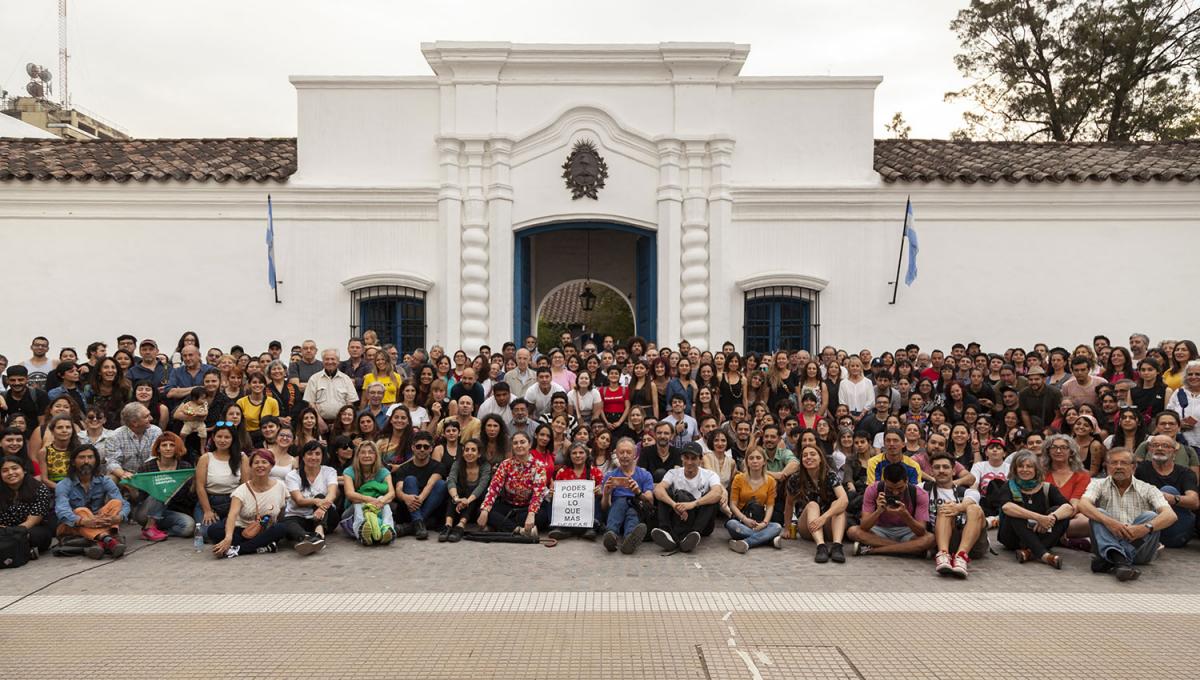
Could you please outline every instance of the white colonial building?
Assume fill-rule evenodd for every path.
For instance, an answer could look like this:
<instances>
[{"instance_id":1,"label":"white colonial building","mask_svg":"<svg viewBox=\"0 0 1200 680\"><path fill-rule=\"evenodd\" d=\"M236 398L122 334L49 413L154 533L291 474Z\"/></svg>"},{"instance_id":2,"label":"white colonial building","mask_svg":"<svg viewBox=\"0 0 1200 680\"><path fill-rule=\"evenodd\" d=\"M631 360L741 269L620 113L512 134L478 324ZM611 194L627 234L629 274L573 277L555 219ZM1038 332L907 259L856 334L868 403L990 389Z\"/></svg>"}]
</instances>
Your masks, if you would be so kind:
<instances>
[{"instance_id":1,"label":"white colonial building","mask_svg":"<svg viewBox=\"0 0 1200 680\"><path fill-rule=\"evenodd\" d=\"M568 45L439 42L422 45L432 76L295 76L299 138L100 141L0 140L0 229L6 289L0 309L0 353L23 359L32 334L47 334L55 347L132 333L171 346L183 330L197 330L204 345L263 347L268 339L342 346L349 334L371 327L404 345L497 346L533 331L539 305L556 287L585 276L619 290L630 301L639 334L666 344L683 338L711 348L731 339L740 347L832 345L892 350L901 340L942 346L959 339L982 339L988 347L1076 342L1101 331L1122 340L1135 330L1159 337L1195 334L1194 308L1200 273L1193 260L1200 242L1200 142L1124 145L977 143L873 140L873 99L880 77L750 77L739 75L750 48L740 44ZM593 143L608 172L595 197L574 197L563 178L566 157L584 139ZM891 305L905 200L911 195L920 234L919 278ZM279 304L267 284L267 193L273 197Z\"/></svg>"}]
</instances>

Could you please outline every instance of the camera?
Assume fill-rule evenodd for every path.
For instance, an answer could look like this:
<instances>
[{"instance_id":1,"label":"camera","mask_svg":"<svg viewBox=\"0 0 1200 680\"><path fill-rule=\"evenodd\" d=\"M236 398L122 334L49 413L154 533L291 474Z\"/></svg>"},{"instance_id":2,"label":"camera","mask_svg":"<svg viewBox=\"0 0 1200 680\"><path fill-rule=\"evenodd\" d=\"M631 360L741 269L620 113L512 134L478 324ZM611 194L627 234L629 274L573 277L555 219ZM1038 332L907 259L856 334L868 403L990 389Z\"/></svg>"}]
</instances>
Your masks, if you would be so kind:
<instances>
[{"instance_id":1,"label":"camera","mask_svg":"<svg viewBox=\"0 0 1200 680\"><path fill-rule=\"evenodd\" d=\"M901 505L901 498L897 495L887 493L885 496L886 505L890 507L897 507Z\"/></svg>"}]
</instances>

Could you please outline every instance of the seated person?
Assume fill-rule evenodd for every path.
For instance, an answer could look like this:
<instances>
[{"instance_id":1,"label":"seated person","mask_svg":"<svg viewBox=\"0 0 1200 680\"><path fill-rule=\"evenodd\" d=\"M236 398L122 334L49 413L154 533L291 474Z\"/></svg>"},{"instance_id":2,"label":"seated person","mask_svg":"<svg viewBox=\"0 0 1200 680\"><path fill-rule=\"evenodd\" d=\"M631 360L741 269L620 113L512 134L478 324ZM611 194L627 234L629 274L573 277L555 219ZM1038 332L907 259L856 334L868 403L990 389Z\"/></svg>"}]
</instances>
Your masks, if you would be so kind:
<instances>
[{"instance_id":1,"label":"seated person","mask_svg":"<svg viewBox=\"0 0 1200 680\"><path fill-rule=\"evenodd\" d=\"M659 423L654 426L654 446L650 447L643 446L637 465L651 472L656 484L661 481L667 472L681 465L681 451L672 444L675 429L668 423Z\"/></svg>"},{"instance_id":2,"label":"seated person","mask_svg":"<svg viewBox=\"0 0 1200 680\"><path fill-rule=\"evenodd\" d=\"M398 525L398 536L413 534L419 540L426 540L428 536L427 522L442 523L444 516L444 506L446 498L446 487L445 476L448 472L448 461L433 456L433 436L427 432L417 432L412 439L412 457L398 466L392 474L396 500L393 513Z\"/></svg>"},{"instance_id":3,"label":"seated person","mask_svg":"<svg viewBox=\"0 0 1200 680\"><path fill-rule=\"evenodd\" d=\"M934 535L927 530L929 507L928 494L921 488L909 482L913 468L902 462L892 462L883 467L881 480L865 489L860 525L848 529L847 535L856 542L855 555L877 554L882 555L922 555L936 544ZM885 441L899 442L900 432L894 429L887 433Z\"/></svg>"},{"instance_id":4,"label":"seated person","mask_svg":"<svg viewBox=\"0 0 1200 680\"><path fill-rule=\"evenodd\" d=\"M769 521L768 513L774 506L777 487L775 479L765 474L766 459L762 450L756 447L749 450L744 457L746 472L737 472L733 479L730 496L730 509L732 516L724 525L730 536L729 546L731 550L743 554L753 547L768 544L781 549L780 535L782 528L780 524Z\"/></svg>"},{"instance_id":5,"label":"seated person","mask_svg":"<svg viewBox=\"0 0 1200 680\"><path fill-rule=\"evenodd\" d=\"M1020 563L1036 560L1058 569L1062 568L1061 557L1050 552L1050 548L1057 545L1065 534L1074 511L1071 505L1056 486L1045 481L1045 472L1036 454L1023 449L1012 456L1010 467L1011 473L1006 481L992 483L989 487L989 502L1001 511L997 538L1007 549L1014 550Z\"/></svg>"},{"instance_id":6,"label":"seated person","mask_svg":"<svg viewBox=\"0 0 1200 680\"><path fill-rule=\"evenodd\" d=\"M1070 522L1063 545L1070 548L1088 551L1091 549L1089 520L1077 512L1078 500L1086 489L1091 480L1091 475L1085 470L1079 457L1079 444L1071 437L1057 433L1045 439L1041 445L1042 461L1047 467L1045 480L1054 484L1076 511ZM1031 450L1037 451L1028 439L1026 445Z\"/></svg>"},{"instance_id":7,"label":"seated person","mask_svg":"<svg viewBox=\"0 0 1200 680\"><path fill-rule=\"evenodd\" d=\"M1108 477L1093 480L1080 499L1078 510L1091 520L1093 539L1092 571L1097 574L1112 571L1119 581L1135 580L1141 572L1133 566L1148 563L1156 557L1162 531L1176 522L1177 516L1159 489L1133 477L1133 454L1127 449L1119 447L1107 452L1105 461Z\"/></svg>"},{"instance_id":8,"label":"seated person","mask_svg":"<svg viewBox=\"0 0 1200 680\"><path fill-rule=\"evenodd\" d=\"M212 524L207 528L209 540L216 544L211 550L216 558L234 558L242 555L274 553L277 549L277 542L287 535L287 528L281 521L289 497L284 483L270 476L275 463L274 455L266 449L256 449L249 456L250 475L248 480L236 488L231 496L230 510L225 522Z\"/></svg>"},{"instance_id":9,"label":"seated person","mask_svg":"<svg viewBox=\"0 0 1200 680\"><path fill-rule=\"evenodd\" d=\"M867 485L878 483L883 468L893 463L900 464L904 466L908 483L915 487L921 482L923 476L919 464L911 457L905 454L903 431L897 428L889 428L883 435L883 451L869 459L867 466Z\"/></svg>"},{"instance_id":10,"label":"seated person","mask_svg":"<svg viewBox=\"0 0 1200 680\"><path fill-rule=\"evenodd\" d=\"M644 539L648 530L647 525L642 521L639 506L649 512L652 507L654 495L654 483L651 473L637 465L636 446L631 438L623 437L618 440L614 452L618 466L604 476L601 486L601 508L606 514L606 532L603 538L603 545L608 552L614 552L619 548L623 554L633 554Z\"/></svg>"},{"instance_id":11,"label":"seated person","mask_svg":"<svg viewBox=\"0 0 1200 680\"><path fill-rule=\"evenodd\" d=\"M287 474L284 481L289 497L283 522L291 527L288 535L295 543L295 549L303 555L324 550L326 533L334 531L341 519L338 476L337 471L332 467L324 464L325 453L322 445L316 439L303 444L298 456L301 465Z\"/></svg>"},{"instance_id":12,"label":"seated person","mask_svg":"<svg viewBox=\"0 0 1200 680\"><path fill-rule=\"evenodd\" d=\"M925 450L915 454L912 458L921 469L923 478L927 483L933 480L932 467L932 459L936 454L947 451L947 437L939 432L931 432L926 442ZM972 487L975 482L975 478L966 467L952 457L954 464L953 481L956 486Z\"/></svg>"},{"instance_id":13,"label":"seated person","mask_svg":"<svg viewBox=\"0 0 1200 680\"><path fill-rule=\"evenodd\" d=\"M682 449L682 466L668 471L661 482L655 485L654 495L658 503L658 526L651 533L652 538L663 550L690 552L699 544L701 536L711 533L716 509L722 495L722 486L716 473L701 467L703 448L696 442L688 442Z\"/></svg>"},{"instance_id":14,"label":"seated person","mask_svg":"<svg viewBox=\"0 0 1200 680\"><path fill-rule=\"evenodd\" d=\"M1150 438L1149 447L1150 459L1137 464L1135 478L1158 488L1177 516L1176 522L1162 530L1161 543L1168 548L1183 548L1196 533L1196 511L1200 506L1195 475L1188 468L1175 464L1175 442L1165 435L1157 434Z\"/></svg>"},{"instance_id":15,"label":"seated person","mask_svg":"<svg viewBox=\"0 0 1200 680\"><path fill-rule=\"evenodd\" d=\"M118 559L125 551L125 544L119 533L119 525L129 517L130 506L110 477L95 472L100 464L95 446L89 444L80 446L70 453L67 475L55 487L55 512L58 522L58 537L79 536L94 542L86 548L85 555L92 559L100 559L106 554Z\"/></svg>"},{"instance_id":16,"label":"seated person","mask_svg":"<svg viewBox=\"0 0 1200 680\"><path fill-rule=\"evenodd\" d=\"M142 539L155 542L164 540L169 536L192 537L195 532L195 522L191 514L196 502L192 479L179 488L166 503L143 492L138 492L139 500L134 513L135 522L144 525L141 535ZM139 473L160 472L191 469L192 465L184 458L186 451L183 440L180 436L168 431L159 436L151 447L151 457L139 468Z\"/></svg>"},{"instance_id":17,"label":"seated person","mask_svg":"<svg viewBox=\"0 0 1200 680\"><path fill-rule=\"evenodd\" d=\"M360 442L356 447L352 464L343 470L343 492L351 508L350 516L344 518L341 525L344 531L364 545L387 545L395 538L395 530L390 502L396 497L391 474L384 465L375 443L368 440Z\"/></svg>"},{"instance_id":18,"label":"seated person","mask_svg":"<svg viewBox=\"0 0 1200 680\"><path fill-rule=\"evenodd\" d=\"M985 513L989 519L989 529L998 526L1000 511L1000 507L992 505L992 497L990 488L994 483L998 486L1002 486L1007 482L1010 472L1011 458L1006 455L1004 440L997 438L993 438L988 440L984 447L985 459L974 464L971 469L971 474L977 479L974 489L980 493ZM997 498L1004 498L1003 494Z\"/></svg>"},{"instance_id":19,"label":"seated person","mask_svg":"<svg viewBox=\"0 0 1200 680\"><path fill-rule=\"evenodd\" d=\"M988 549L984 513L979 503L981 495L973 489L955 483L954 474L956 462L948 452L941 451L933 454L930 463L933 480L923 484L931 503L929 510L930 518L929 529L934 532L937 549L935 557L935 571L942 575L952 574L961 578L967 578L971 560L985 556Z\"/></svg>"},{"instance_id":20,"label":"seated person","mask_svg":"<svg viewBox=\"0 0 1200 680\"><path fill-rule=\"evenodd\" d=\"M594 481L593 500L594 509L593 516L593 525L598 525L602 516L601 500L603 479L599 468L592 464L592 455L590 446L577 441L568 447L567 463L560 467L554 477L555 481ZM574 536L584 536L594 541L597 532L594 526L586 529L578 527L560 527L551 529L549 537L560 540Z\"/></svg>"},{"instance_id":21,"label":"seated person","mask_svg":"<svg viewBox=\"0 0 1200 680\"><path fill-rule=\"evenodd\" d=\"M820 449L810 445L802 448L800 454L801 470L789 477L785 484L786 496L784 516L789 523L789 536L794 537L798 536L816 543L815 563L826 563L831 559L838 564L845 561L842 543L846 528L846 509L848 505L848 497L842 485L838 484L836 474L829 469L827 459ZM798 521L794 514L795 508L800 508ZM831 544L825 542L827 530Z\"/></svg>"},{"instance_id":22,"label":"seated person","mask_svg":"<svg viewBox=\"0 0 1200 680\"><path fill-rule=\"evenodd\" d=\"M438 537L438 542L457 542L461 541L468 523L477 519L484 496L487 492L491 477L492 467L482 455L482 443L477 439L472 439L461 443L458 456L454 460L446 479L447 494L449 499L444 528Z\"/></svg>"},{"instance_id":23,"label":"seated person","mask_svg":"<svg viewBox=\"0 0 1200 680\"><path fill-rule=\"evenodd\" d=\"M538 535L538 527L545 528L549 522L550 504L545 501L547 488L546 467L531 456L532 441L528 435L518 432L513 435L511 440L512 456L502 461L496 466L480 511L478 523L499 532L514 533L536 539Z\"/></svg>"},{"instance_id":24,"label":"seated person","mask_svg":"<svg viewBox=\"0 0 1200 680\"><path fill-rule=\"evenodd\" d=\"M14 456L4 456L0 461L0 527L25 527L28 533L31 559L48 550L51 543L55 494L32 474L26 472L24 459Z\"/></svg>"}]
</instances>

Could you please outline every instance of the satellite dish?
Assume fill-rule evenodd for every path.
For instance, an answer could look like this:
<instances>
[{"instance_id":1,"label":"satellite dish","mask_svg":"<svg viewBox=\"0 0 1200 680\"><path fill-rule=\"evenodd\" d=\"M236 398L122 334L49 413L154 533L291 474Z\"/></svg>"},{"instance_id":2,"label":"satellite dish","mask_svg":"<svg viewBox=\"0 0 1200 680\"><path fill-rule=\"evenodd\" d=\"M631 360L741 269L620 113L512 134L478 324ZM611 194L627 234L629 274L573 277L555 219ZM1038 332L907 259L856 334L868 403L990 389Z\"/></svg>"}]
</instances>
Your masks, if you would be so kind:
<instances>
[{"instance_id":1,"label":"satellite dish","mask_svg":"<svg viewBox=\"0 0 1200 680\"><path fill-rule=\"evenodd\" d=\"M26 64L26 71L27 75L31 78L37 78L42 68L38 65L31 62Z\"/></svg>"},{"instance_id":2,"label":"satellite dish","mask_svg":"<svg viewBox=\"0 0 1200 680\"><path fill-rule=\"evenodd\" d=\"M42 83L37 81L32 81L26 85L26 91L32 96L36 98L42 98L45 92L45 89Z\"/></svg>"},{"instance_id":3,"label":"satellite dish","mask_svg":"<svg viewBox=\"0 0 1200 680\"><path fill-rule=\"evenodd\" d=\"M37 77L42 81L48 83L52 80L52 76L51 72L47 69L43 67L39 73Z\"/></svg>"}]
</instances>

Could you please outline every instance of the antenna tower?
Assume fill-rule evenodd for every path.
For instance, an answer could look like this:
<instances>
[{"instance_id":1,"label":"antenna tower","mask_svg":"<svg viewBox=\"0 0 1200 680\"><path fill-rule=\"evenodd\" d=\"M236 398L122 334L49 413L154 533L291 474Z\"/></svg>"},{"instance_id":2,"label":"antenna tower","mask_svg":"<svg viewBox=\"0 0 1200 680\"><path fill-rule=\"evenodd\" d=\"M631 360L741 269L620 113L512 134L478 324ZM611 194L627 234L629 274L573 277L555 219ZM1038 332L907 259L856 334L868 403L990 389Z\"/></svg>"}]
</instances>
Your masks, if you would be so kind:
<instances>
[{"instance_id":1,"label":"antenna tower","mask_svg":"<svg viewBox=\"0 0 1200 680\"><path fill-rule=\"evenodd\" d=\"M70 101L68 87L68 60L69 62L67 23L67 0L58 0L58 27L59 61L60 81L59 92L61 103L64 108L70 108Z\"/></svg>"}]
</instances>

